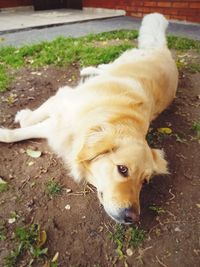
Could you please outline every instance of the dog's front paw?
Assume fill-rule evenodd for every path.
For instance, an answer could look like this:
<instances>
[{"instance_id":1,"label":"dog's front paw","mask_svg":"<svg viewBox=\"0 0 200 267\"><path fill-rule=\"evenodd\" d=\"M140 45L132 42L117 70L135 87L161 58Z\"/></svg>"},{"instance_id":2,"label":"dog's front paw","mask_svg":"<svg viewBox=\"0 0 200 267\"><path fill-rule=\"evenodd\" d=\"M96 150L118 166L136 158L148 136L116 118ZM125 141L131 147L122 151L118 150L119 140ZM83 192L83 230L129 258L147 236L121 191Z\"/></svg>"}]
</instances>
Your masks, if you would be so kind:
<instances>
[{"instance_id":1,"label":"dog's front paw","mask_svg":"<svg viewBox=\"0 0 200 267\"><path fill-rule=\"evenodd\" d=\"M15 117L15 123L19 123L21 127L24 127L29 126L29 119L32 112L32 111L28 109L24 109L22 110L17 112L16 116Z\"/></svg>"}]
</instances>

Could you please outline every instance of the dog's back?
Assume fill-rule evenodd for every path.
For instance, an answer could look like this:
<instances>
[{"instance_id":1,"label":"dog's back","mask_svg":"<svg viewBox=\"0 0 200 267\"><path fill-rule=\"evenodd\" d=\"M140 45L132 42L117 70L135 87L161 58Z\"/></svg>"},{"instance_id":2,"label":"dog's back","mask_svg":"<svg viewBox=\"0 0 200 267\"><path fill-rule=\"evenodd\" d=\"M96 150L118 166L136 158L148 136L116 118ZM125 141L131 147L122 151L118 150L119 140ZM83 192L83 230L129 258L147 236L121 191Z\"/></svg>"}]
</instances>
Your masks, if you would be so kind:
<instances>
[{"instance_id":1,"label":"dog's back","mask_svg":"<svg viewBox=\"0 0 200 267\"><path fill-rule=\"evenodd\" d=\"M170 52L167 47L167 42L165 32L168 25L168 22L163 15L155 13L148 15L143 19L139 34L138 43L139 49L133 49L126 52L114 62L111 65L109 69L109 73L114 76L131 78L138 81L142 86L148 96L149 100L153 100L152 114L149 119L153 119L167 107L171 103L175 96L177 88L178 78L178 73L176 65Z\"/></svg>"},{"instance_id":2,"label":"dog's back","mask_svg":"<svg viewBox=\"0 0 200 267\"><path fill-rule=\"evenodd\" d=\"M84 76L91 76L94 83L101 81L101 88L103 88L102 84L105 77L106 77L105 85L106 84L108 75L113 78L124 80L124 93L126 88L125 84L129 80L131 85L131 79L132 81L132 86L136 81L140 84L148 98L149 105L151 105L151 113L148 119L152 120L170 104L174 98L176 93L178 80L178 73L176 65L167 46L167 42L165 32L168 26L168 22L163 15L156 13L145 15L139 32L138 45L138 49L132 49L125 52L112 63L98 66L97 68L93 67L89 67L82 70L81 73ZM93 78L96 74L100 78ZM86 89L88 87L87 82L85 86ZM138 87L133 90L138 91ZM102 89L98 91L102 94ZM109 88L106 92L109 94Z\"/></svg>"}]
</instances>

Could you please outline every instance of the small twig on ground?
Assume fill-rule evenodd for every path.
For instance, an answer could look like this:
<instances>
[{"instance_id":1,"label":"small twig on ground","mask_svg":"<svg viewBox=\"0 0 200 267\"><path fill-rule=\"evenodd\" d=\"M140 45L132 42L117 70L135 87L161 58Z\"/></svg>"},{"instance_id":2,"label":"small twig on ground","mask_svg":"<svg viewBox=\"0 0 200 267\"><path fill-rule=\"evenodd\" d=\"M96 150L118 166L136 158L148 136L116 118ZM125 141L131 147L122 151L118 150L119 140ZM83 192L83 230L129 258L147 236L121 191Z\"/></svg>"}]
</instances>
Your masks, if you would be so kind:
<instances>
[{"instance_id":1,"label":"small twig on ground","mask_svg":"<svg viewBox=\"0 0 200 267\"><path fill-rule=\"evenodd\" d=\"M20 185L19 190L22 190L28 183L31 177L29 175L26 180L25 178L21 183L21 187Z\"/></svg>"},{"instance_id":2,"label":"small twig on ground","mask_svg":"<svg viewBox=\"0 0 200 267\"><path fill-rule=\"evenodd\" d=\"M191 180L189 181L193 180L193 177L190 175L186 174L182 175L188 180Z\"/></svg>"},{"instance_id":3,"label":"small twig on ground","mask_svg":"<svg viewBox=\"0 0 200 267\"><path fill-rule=\"evenodd\" d=\"M167 210L166 211L167 213L174 218L175 221L177 218L173 213Z\"/></svg>"},{"instance_id":4,"label":"small twig on ground","mask_svg":"<svg viewBox=\"0 0 200 267\"><path fill-rule=\"evenodd\" d=\"M87 183L86 188L87 188L93 193L95 193L95 190L88 184Z\"/></svg>"},{"instance_id":5,"label":"small twig on ground","mask_svg":"<svg viewBox=\"0 0 200 267\"><path fill-rule=\"evenodd\" d=\"M160 224L157 224L151 228L148 233L150 235L153 230L157 228Z\"/></svg>"},{"instance_id":6,"label":"small twig on ground","mask_svg":"<svg viewBox=\"0 0 200 267\"><path fill-rule=\"evenodd\" d=\"M86 194L91 193L89 192L95 193L95 191L90 185L86 184L84 184L84 186L83 191L74 192L67 194L70 196L74 196L81 195L85 196Z\"/></svg>"},{"instance_id":7,"label":"small twig on ground","mask_svg":"<svg viewBox=\"0 0 200 267\"><path fill-rule=\"evenodd\" d=\"M110 229L114 230L114 229L113 225L109 222L106 224L105 222L104 225L105 227L108 232L111 233L111 230Z\"/></svg>"},{"instance_id":8,"label":"small twig on ground","mask_svg":"<svg viewBox=\"0 0 200 267\"><path fill-rule=\"evenodd\" d=\"M177 157L180 158L184 159L185 161L187 159L184 155L180 154L176 154Z\"/></svg>"},{"instance_id":9,"label":"small twig on ground","mask_svg":"<svg viewBox=\"0 0 200 267\"><path fill-rule=\"evenodd\" d=\"M80 191L76 192L67 194L70 196L76 196L80 195L84 196L88 193L90 192L88 191Z\"/></svg>"},{"instance_id":10,"label":"small twig on ground","mask_svg":"<svg viewBox=\"0 0 200 267\"><path fill-rule=\"evenodd\" d=\"M172 197L169 199L170 201L174 199L175 197L175 193L174 195L171 191L171 189L169 189L169 193Z\"/></svg>"},{"instance_id":11,"label":"small twig on ground","mask_svg":"<svg viewBox=\"0 0 200 267\"><path fill-rule=\"evenodd\" d=\"M196 186L200 186L200 183L192 183L191 181L191 185Z\"/></svg>"},{"instance_id":12,"label":"small twig on ground","mask_svg":"<svg viewBox=\"0 0 200 267\"><path fill-rule=\"evenodd\" d=\"M142 260L142 258L145 252L150 249L154 247L152 246L148 246L150 247L147 247L143 249L139 248L139 252L138 250L139 254L138 258L137 256L136 259L141 260Z\"/></svg>"},{"instance_id":13,"label":"small twig on ground","mask_svg":"<svg viewBox=\"0 0 200 267\"><path fill-rule=\"evenodd\" d=\"M165 264L156 256L156 258L159 264L164 267L169 267Z\"/></svg>"}]
</instances>

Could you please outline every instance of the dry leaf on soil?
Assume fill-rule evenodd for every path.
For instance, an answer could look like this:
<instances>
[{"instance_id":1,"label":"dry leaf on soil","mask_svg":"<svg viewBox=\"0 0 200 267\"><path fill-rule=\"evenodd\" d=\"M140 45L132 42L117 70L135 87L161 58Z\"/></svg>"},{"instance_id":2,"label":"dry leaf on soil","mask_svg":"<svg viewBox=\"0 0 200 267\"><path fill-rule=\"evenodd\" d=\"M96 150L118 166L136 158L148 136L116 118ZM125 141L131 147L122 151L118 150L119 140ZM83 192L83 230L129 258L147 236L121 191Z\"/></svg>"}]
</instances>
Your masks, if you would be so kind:
<instances>
[{"instance_id":1,"label":"dry leaf on soil","mask_svg":"<svg viewBox=\"0 0 200 267\"><path fill-rule=\"evenodd\" d=\"M159 128L156 130L160 133L167 134L171 134L172 133L172 129L167 127L163 127L165 128Z\"/></svg>"},{"instance_id":2,"label":"dry leaf on soil","mask_svg":"<svg viewBox=\"0 0 200 267\"><path fill-rule=\"evenodd\" d=\"M28 155L33 158L39 158L41 156L42 152L37 150L27 149L26 151L27 155Z\"/></svg>"},{"instance_id":3,"label":"dry leaf on soil","mask_svg":"<svg viewBox=\"0 0 200 267\"><path fill-rule=\"evenodd\" d=\"M38 241L37 247L39 247L39 248L43 246L45 243L47 239L47 236L46 231L43 230L39 232Z\"/></svg>"}]
</instances>

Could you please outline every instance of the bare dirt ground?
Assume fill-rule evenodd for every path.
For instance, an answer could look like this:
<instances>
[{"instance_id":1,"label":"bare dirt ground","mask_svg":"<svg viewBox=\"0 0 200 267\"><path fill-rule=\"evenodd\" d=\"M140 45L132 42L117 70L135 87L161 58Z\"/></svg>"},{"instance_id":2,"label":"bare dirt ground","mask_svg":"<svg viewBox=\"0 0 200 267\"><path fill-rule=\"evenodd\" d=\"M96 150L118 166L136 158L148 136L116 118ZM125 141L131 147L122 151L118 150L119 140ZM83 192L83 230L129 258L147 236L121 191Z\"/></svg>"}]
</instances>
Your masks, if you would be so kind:
<instances>
[{"instance_id":1,"label":"bare dirt ground","mask_svg":"<svg viewBox=\"0 0 200 267\"><path fill-rule=\"evenodd\" d=\"M191 74L183 71L180 76L179 87L177 97L171 107L162 114L152 125L153 129L149 136L149 142L153 145L164 148L171 172L169 176L161 176L153 178L149 185L145 185L141 195L142 209L140 228L146 230L146 238L141 246L135 249L131 248L133 253L125 254L128 247L124 247L124 259L119 259L115 250L117 245L109 238L109 233L114 231L116 225L105 213L98 201L95 190L85 185L77 185L69 176L63 164L50 150L45 140L32 140L11 144L0 143L0 177L9 183L9 190L0 194L0 220L5 223L6 231L6 238L0 241L0 267L4 266L2 261L15 246L15 241L12 235L17 225L29 225L37 222L47 233L48 258L52 258L59 251L58 266L63 267L94 267L129 266L136 267L140 266L155 267L196 267L200 266L200 146L199 141L192 127L193 122L200 120L200 73ZM50 96L54 94L61 85L75 85L79 79L79 70L77 65L66 68L59 68L51 67L35 70L24 69L17 72L17 77L8 91L0 96L0 125L4 127L16 127L13 122L14 115L18 110L29 107L33 109L37 107ZM46 191L47 183L52 179L62 184L62 193L56 197L50 198ZM26 152L28 148L41 151L42 155L35 159L28 156ZM159 127L170 127L173 132L169 135L158 134L156 130ZM26 255L21 258L16 267L28 266ZM17 214L15 222L9 224L9 219L13 213ZM33 264L33 266L43 266L43 262ZM161 207L155 211L149 207ZM66 205L70 205L70 209L65 209Z\"/></svg>"}]
</instances>

